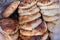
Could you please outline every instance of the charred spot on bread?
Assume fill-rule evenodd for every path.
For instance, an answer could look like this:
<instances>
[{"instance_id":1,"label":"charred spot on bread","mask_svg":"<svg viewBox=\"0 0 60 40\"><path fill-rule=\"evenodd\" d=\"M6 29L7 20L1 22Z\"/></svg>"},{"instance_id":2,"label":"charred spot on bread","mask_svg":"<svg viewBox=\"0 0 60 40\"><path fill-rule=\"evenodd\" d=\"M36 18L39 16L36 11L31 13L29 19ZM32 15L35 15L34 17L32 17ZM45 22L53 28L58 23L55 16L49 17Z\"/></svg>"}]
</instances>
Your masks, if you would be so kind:
<instances>
[{"instance_id":1,"label":"charred spot on bread","mask_svg":"<svg viewBox=\"0 0 60 40\"><path fill-rule=\"evenodd\" d=\"M16 28L18 24L15 20L8 18L2 18L4 19L0 19L0 25L4 31L9 30L10 30L14 31Z\"/></svg>"},{"instance_id":2,"label":"charred spot on bread","mask_svg":"<svg viewBox=\"0 0 60 40\"><path fill-rule=\"evenodd\" d=\"M38 1L44 4L50 2L50 0L40 0Z\"/></svg>"}]
</instances>

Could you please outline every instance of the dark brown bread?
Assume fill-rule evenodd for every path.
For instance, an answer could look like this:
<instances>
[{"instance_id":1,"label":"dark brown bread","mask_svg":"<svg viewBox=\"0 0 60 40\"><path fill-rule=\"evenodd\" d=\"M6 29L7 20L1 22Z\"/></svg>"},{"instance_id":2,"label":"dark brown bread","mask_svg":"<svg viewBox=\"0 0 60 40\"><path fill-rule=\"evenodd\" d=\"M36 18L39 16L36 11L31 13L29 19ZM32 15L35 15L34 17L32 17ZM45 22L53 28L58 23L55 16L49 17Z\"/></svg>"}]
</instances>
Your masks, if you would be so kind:
<instances>
[{"instance_id":1,"label":"dark brown bread","mask_svg":"<svg viewBox=\"0 0 60 40\"><path fill-rule=\"evenodd\" d=\"M0 25L4 31L8 33L9 34L14 31L15 31L18 25L18 24L15 20L8 18L2 18L4 19L0 19Z\"/></svg>"}]
</instances>

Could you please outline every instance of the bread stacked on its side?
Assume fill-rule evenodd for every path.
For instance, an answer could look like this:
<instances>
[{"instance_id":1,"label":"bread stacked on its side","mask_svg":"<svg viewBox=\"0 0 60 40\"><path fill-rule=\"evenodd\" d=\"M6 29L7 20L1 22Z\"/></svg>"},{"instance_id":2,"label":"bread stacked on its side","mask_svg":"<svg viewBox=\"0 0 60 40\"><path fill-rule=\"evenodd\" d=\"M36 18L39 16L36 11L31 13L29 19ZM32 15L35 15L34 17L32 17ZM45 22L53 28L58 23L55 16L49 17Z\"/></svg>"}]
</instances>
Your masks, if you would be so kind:
<instances>
[{"instance_id":1,"label":"bread stacked on its side","mask_svg":"<svg viewBox=\"0 0 60 40\"><path fill-rule=\"evenodd\" d=\"M17 40L19 35L18 28L18 22L17 22L14 20L9 18L10 15L13 14L13 13L17 8L20 3L20 1L16 0L12 2L6 9L3 13L3 15L2 13L3 19L0 19L0 25L3 31L7 33L5 34L9 34L8 35L11 39L12 40ZM9 39L8 38L8 40L9 40Z\"/></svg>"},{"instance_id":2,"label":"bread stacked on its side","mask_svg":"<svg viewBox=\"0 0 60 40\"><path fill-rule=\"evenodd\" d=\"M13 15L13 13L17 8L20 3L20 1L16 0L10 4L3 13L2 16L5 18L9 17L12 13Z\"/></svg>"},{"instance_id":3,"label":"bread stacked on its side","mask_svg":"<svg viewBox=\"0 0 60 40\"><path fill-rule=\"evenodd\" d=\"M42 1L39 2L38 0L37 6L38 5L41 10L42 11L40 11L45 22L46 21L47 22L47 26L49 31L51 31L49 33L49 37L52 39L56 38L52 36L54 36L54 30L55 32L56 25L58 21L60 16L59 11L59 1L58 0L54 0L54 2L49 2L53 0L46 0L44 1L40 2ZM45 3L45 1L46 1L46 2Z\"/></svg>"},{"instance_id":4,"label":"bread stacked on its side","mask_svg":"<svg viewBox=\"0 0 60 40\"><path fill-rule=\"evenodd\" d=\"M48 34L47 30L46 25L43 21L41 24L36 27L36 28L32 30L28 30L21 28L20 31L20 36L22 40L36 40L34 39L39 40L46 40L48 38ZM23 27L23 26L22 25L22 27ZM34 26L33 25L33 27L34 27Z\"/></svg>"},{"instance_id":5,"label":"bread stacked on its side","mask_svg":"<svg viewBox=\"0 0 60 40\"><path fill-rule=\"evenodd\" d=\"M41 13L39 13L40 9L38 8L36 4L37 4L37 0L23 0L25 1L21 2L18 8L19 18L20 30L20 36L21 40L47 40L48 39L48 35L46 23L43 21L42 20L40 17L41 17ZM20 40L20 39L19 38L19 40Z\"/></svg>"},{"instance_id":6,"label":"bread stacked on its side","mask_svg":"<svg viewBox=\"0 0 60 40\"><path fill-rule=\"evenodd\" d=\"M40 2L37 3L37 4L41 10L40 12L42 13L43 18L47 23L48 29L51 33L53 31L54 27L55 27L60 15L59 12L59 1L57 0L53 2L47 1L47 3L44 3L44 4Z\"/></svg>"},{"instance_id":7,"label":"bread stacked on its side","mask_svg":"<svg viewBox=\"0 0 60 40\"><path fill-rule=\"evenodd\" d=\"M4 40L4 39L2 39L2 38L6 38L4 37L5 36L5 34L9 37L7 39L9 39L10 38L10 40L48 40L48 35L49 33L48 33L48 30L53 33L54 30L54 28L59 18L60 14L59 14L59 1L58 0L55 0L55 2L51 2L49 0L22 0L22 2L20 2L21 1L16 0L10 4L11 4L7 7L7 9L3 12L2 16L3 16L3 19L0 19L0 26L1 26L1 28L3 31L1 31L2 32L2 34L0 33L0 35L2 36L2 38L0 37L1 39ZM15 10L17 9L19 14L18 19L19 19L18 23L12 19L9 18L11 14L12 15ZM4 35L3 33L5 33ZM2 34L3 34L3 37ZM48 23L46 24L46 23ZM18 27L18 26L20 26ZM18 31L20 31L18 32ZM18 9L17 8L18 8ZM14 16L13 16L14 17ZM19 37L18 36L19 36Z\"/></svg>"}]
</instances>

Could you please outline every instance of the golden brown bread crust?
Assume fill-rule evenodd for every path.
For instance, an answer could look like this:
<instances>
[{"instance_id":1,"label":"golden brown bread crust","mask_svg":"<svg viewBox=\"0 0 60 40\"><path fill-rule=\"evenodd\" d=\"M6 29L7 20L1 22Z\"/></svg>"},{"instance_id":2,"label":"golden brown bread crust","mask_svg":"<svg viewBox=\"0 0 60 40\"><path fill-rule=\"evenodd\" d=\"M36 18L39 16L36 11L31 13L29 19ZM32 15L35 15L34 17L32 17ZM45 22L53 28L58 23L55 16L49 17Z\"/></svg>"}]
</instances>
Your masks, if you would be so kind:
<instances>
[{"instance_id":1,"label":"golden brown bread crust","mask_svg":"<svg viewBox=\"0 0 60 40\"><path fill-rule=\"evenodd\" d=\"M21 1L13 1L15 2L11 3L3 13L2 16L4 17L8 17L15 11L18 6L20 2Z\"/></svg>"},{"instance_id":2,"label":"golden brown bread crust","mask_svg":"<svg viewBox=\"0 0 60 40\"><path fill-rule=\"evenodd\" d=\"M37 5L41 7L42 6L49 6L53 4L56 5L58 3L59 5L59 0L51 1L53 0L48 1L50 0L46 1L48 0L44 1L46 0L42 1L44 0L40 1L42 0L38 1Z\"/></svg>"},{"instance_id":3,"label":"golden brown bread crust","mask_svg":"<svg viewBox=\"0 0 60 40\"><path fill-rule=\"evenodd\" d=\"M51 1L49 0L38 0L38 2L45 4L45 3L49 3Z\"/></svg>"},{"instance_id":4,"label":"golden brown bread crust","mask_svg":"<svg viewBox=\"0 0 60 40\"><path fill-rule=\"evenodd\" d=\"M15 20L8 18L2 18L4 19L0 19L0 25L2 28L2 29L8 33L9 33L16 30L16 29L18 25L18 24Z\"/></svg>"},{"instance_id":5,"label":"golden brown bread crust","mask_svg":"<svg viewBox=\"0 0 60 40\"><path fill-rule=\"evenodd\" d=\"M35 1L37 0L30 0L26 1L28 0L22 0L24 1L20 3L20 6L24 6L28 4L32 4L30 3Z\"/></svg>"},{"instance_id":6,"label":"golden brown bread crust","mask_svg":"<svg viewBox=\"0 0 60 40\"><path fill-rule=\"evenodd\" d=\"M38 25L40 25L41 22L42 24L42 19L39 18L35 20L27 23L25 24L20 25L20 29L21 28L25 30L31 30L35 29Z\"/></svg>"},{"instance_id":7,"label":"golden brown bread crust","mask_svg":"<svg viewBox=\"0 0 60 40\"><path fill-rule=\"evenodd\" d=\"M37 31L44 33L47 31L47 26L45 22L43 22L36 28L35 28ZM38 29L39 29L40 30L38 30Z\"/></svg>"},{"instance_id":8,"label":"golden brown bread crust","mask_svg":"<svg viewBox=\"0 0 60 40\"><path fill-rule=\"evenodd\" d=\"M33 9L32 8L27 10L21 10L21 8L18 12L20 16L29 15L35 14L39 12L41 10L37 7Z\"/></svg>"},{"instance_id":9,"label":"golden brown bread crust","mask_svg":"<svg viewBox=\"0 0 60 40\"><path fill-rule=\"evenodd\" d=\"M23 9L18 6L18 9L25 10L30 10L28 11L32 10L38 6L35 5L31 7L26 9Z\"/></svg>"},{"instance_id":10,"label":"golden brown bread crust","mask_svg":"<svg viewBox=\"0 0 60 40\"><path fill-rule=\"evenodd\" d=\"M26 25L28 26L26 27L29 27L34 23L39 20L41 20L42 23L42 20L40 19L38 19L32 22L28 22Z\"/></svg>"},{"instance_id":11,"label":"golden brown bread crust","mask_svg":"<svg viewBox=\"0 0 60 40\"><path fill-rule=\"evenodd\" d=\"M19 19L19 24L24 24L24 23L32 21L40 17L42 15L39 13L35 13L37 14L30 15L20 16Z\"/></svg>"},{"instance_id":12,"label":"golden brown bread crust","mask_svg":"<svg viewBox=\"0 0 60 40\"><path fill-rule=\"evenodd\" d=\"M20 30L20 34L27 36L39 35L40 35L44 34L47 30L47 24L46 26L45 22L42 22L41 24L34 29L32 30L25 30L21 28Z\"/></svg>"},{"instance_id":13,"label":"golden brown bread crust","mask_svg":"<svg viewBox=\"0 0 60 40\"><path fill-rule=\"evenodd\" d=\"M36 36L25 36L20 34L21 40L43 40L44 38L45 37L47 39L48 38L48 33L46 33L42 35L36 35ZM45 37L46 36L46 37Z\"/></svg>"},{"instance_id":14,"label":"golden brown bread crust","mask_svg":"<svg viewBox=\"0 0 60 40\"><path fill-rule=\"evenodd\" d=\"M29 11L30 12L36 8L38 6L35 5L30 8L26 9L20 9L22 8L18 7L18 12L21 16L21 13L28 12Z\"/></svg>"},{"instance_id":15,"label":"golden brown bread crust","mask_svg":"<svg viewBox=\"0 0 60 40\"><path fill-rule=\"evenodd\" d=\"M37 3L37 0L30 0L26 1L28 0L22 0L24 1L20 3L19 8L23 9L27 9L32 7L33 6Z\"/></svg>"},{"instance_id":16,"label":"golden brown bread crust","mask_svg":"<svg viewBox=\"0 0 60 40\"><path fill-rule=\"evenodd\" d=\"M59 3L59 1L58 0L56 1L51 4L52 5L58 5Z\"/></svg>"}]
</instances>

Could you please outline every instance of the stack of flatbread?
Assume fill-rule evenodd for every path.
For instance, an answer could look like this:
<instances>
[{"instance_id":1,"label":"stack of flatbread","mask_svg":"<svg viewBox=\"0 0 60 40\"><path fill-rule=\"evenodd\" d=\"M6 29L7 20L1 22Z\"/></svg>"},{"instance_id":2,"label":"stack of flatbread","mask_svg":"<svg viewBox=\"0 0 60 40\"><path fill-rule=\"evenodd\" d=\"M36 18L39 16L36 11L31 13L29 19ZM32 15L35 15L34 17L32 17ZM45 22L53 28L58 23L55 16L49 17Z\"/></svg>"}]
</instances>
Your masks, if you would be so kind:
<instances>
[{"instance_id":1,"label":"stack of flatbread","mask_svg":"<svg viewBox=\"0 0 60 40\"><path fill-rule=\"evenodd\" d=\"M11 3L12 4L7 7L7 9L3 12L2 16L3 16L3 18L7 18L7 19L2 19L0 20L0 24L3 31L2 34L0 33L1 36L2 36L2 38L0 37L2 40L5 40L3 38L7 37L3 33L5 33L8 37L7 39L9 39L10 38L10 40L17 40L19 35L19 40L48 40L48 35L49 33L48 33L48 29L50 32L53 32L53 30L58 20L58 19L59 18L60 14L59 14L59 1L57 0L55 2L51 2L47 0L23 0L21 2L20 1L18 1L17 0ZM12 13L18 8L19 17L18 17L19 20L18 23L15 23L16 21L12 20L12 19L9 19L9 16L12 15ZM48 23L46 24L46 22ZM18 32L18 30L20 31ZM19 25L16 25L19 24ZM42 19L44 19L42 20ZM7 22L5 23L5 22ZM18 27L18 26L20 26ZM3 34L3 36L2 35ZM13 16L14 17L14 16ZM6 33L5 32L6 32ZM8 34L8 35L7 34ZM4 36L5 36L5 37Z\"/></svg>"},{"instance_id":2,"label":"stack of flatbread","mask_svg":"<svg viewBox=\"0 0 60 40\"><path fill-rule=\"evenodd\" d=\"M59 14L59 1L58 0L45 0L45 1L39 0L39 2L37 4L41 10L40 12L41 12L43 18L45 22L46 21L47 22L47 26L49 31L50 31L49 36L51 38L51 40L54 39L55 37L52 36L56 36L54 35L54 31L56 27L57 21L58 21L60 14ZM46 2L45 2L46 1ZM59 40L59 39L58 39Z\"/></svg>"},{"instance_id":3,"label":"stack of flatbread","mask_svg":"<svg viewBox=\"0 0 60 40\"><path fill-rule=\"evenodd\" d=\"M13 40L17 40L19 35L18 30L18 22L15 22L17 21L9 18L9 17L17 8L20 3L20 1L15 1L11 3L6 9L3 13L2 15L3 17L4 18L0 19L0 25L3 31L0 31L3 33L0 33L1 34L3 34L3 36L0 36L0 40ZM9 39L9 38L10 38L11 39Z\"/></svg>"},{"instance_id":4,"label":"stack of flatbread","mask_svg":"<svg viewBox=\"0 0 60 40\"><path fill-rule=\"evenodd\" d=\"M23 0L25 1L21 2L18 8L19 18L20 31L20 36L21 40L47 40L48 39L48 35L46 23L43 21L42 20L40 17L41 17L41 13L39 13L40 9L38 8L36 4L37 4L37 0ZM19 40L20 40L20 39L19 38Z\"/></svg>"},{"instance_id":5,"label":"stack of flatbread","mask_svg":"<svg viewBox=\"0 0 60 40\"><path fill-rule=\"evenodd\" d=\"M45 3L46 2L41 2L41 0L37 3L37 4L41 10L40 13L41 11L44 21L48 22L47 23L47 24L49 31L51 31L52 32L54 28L55 27L60 15L59 12L59 2L60 1L56 0L54 2L51 0L44 0L47 2Z\"/></svg>"}]
</instances>

